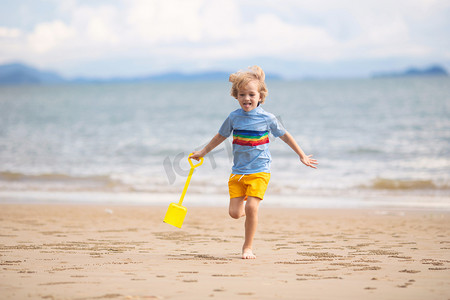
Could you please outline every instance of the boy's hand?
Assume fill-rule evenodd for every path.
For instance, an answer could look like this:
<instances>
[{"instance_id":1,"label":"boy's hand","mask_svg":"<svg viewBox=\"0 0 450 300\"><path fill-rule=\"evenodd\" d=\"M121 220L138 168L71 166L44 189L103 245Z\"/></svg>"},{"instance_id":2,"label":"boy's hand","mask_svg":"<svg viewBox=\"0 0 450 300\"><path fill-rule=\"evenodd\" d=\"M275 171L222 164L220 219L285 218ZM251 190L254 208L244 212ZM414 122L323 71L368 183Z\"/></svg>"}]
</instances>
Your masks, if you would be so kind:
<instances>
[{"instance_id":1,"label":"boy's hand","mask_svg":"<svg viewBox=\"0 0 450 300\"><path fill-rule=\"evenodd\" d=\"M311 155L306 155L291 135L287 132L282 136L280 136L281 141L282 140L291 147L294 151L294 152L298 154L302 163L312 168L317 169L316 165L318 164L317 160L313 159Z\"/></svg>"},{"instance_id":2,"label":"boy's hand","mask_svg":"<svg viewBox=\"0 0 450 300\"><path fill-rule=\"evenodd\" d=\"M194 159L198 161L200 160L200 158L204 156L201 151L194 151L189 157L190 159Z\"/></svg>"},{"instance_id":3,"label":"boy's hand","mask_svg":"<svg viewBox=\"0 0 450 300\"><path fill-rule=\"evenodd\" d=\"M312 158L312 155L307 155L300 157L301 162L307 166L317 169L316 165L318 164L317 160Z\"/></svg>"},{"instance_id":4,"label":"boy's hand","mask_svg":"<svg viewBox=\"0 0 450 300\"><path fill-rule=\"evenodd\" d=\"M212 139L202 150L198 151L193 151L189 158L195 159L195 160L199 161L201 157L203 157L211 151L226 139L226 137L221 136L218 132Z\"/></svg>"}]
</instances>

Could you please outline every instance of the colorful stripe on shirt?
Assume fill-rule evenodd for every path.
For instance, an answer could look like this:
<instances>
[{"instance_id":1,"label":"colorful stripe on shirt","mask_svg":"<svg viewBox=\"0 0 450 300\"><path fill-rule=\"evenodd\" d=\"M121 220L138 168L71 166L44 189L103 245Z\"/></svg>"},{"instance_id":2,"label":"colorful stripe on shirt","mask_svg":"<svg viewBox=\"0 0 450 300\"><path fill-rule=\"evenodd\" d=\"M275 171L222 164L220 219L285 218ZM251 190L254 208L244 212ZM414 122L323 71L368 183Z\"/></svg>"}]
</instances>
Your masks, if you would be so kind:
<instances>
[{"instance_id":1,"label":"colorful stripe on shirt","mask_svg":"<svg viewBox=\"0 0 450 300\"><path fill-rule=\"evenodd\" d=\"M269 143L268 131L259 131L239 130L234 130L233 133L233 144L235 144L245 146L256 146L265 144Z\"/></svg>"}]
</instances>

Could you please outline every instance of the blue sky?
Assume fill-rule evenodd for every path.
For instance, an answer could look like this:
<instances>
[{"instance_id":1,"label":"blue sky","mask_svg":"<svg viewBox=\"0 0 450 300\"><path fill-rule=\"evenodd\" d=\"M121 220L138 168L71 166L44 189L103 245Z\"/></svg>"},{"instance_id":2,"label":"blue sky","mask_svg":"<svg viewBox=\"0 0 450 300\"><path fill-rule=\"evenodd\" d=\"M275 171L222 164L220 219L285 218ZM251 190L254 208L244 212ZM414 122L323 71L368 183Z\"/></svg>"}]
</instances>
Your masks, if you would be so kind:
<instances>
[{"instance_id":1,"label":"blue sky","mask_svg":"<svg viewBox=\"0 0 450 300\"><path fill-rule=\"evenodd\" d=\"M176 71L191 72L214 70L235 71L254 64L261 65L266 72L277 73L287 78L318 77L346 77L369 76L372 72L403 69L410 66L423 67L436 63L444 65L450 71L450 1L446 0L296 0L281 0L275 1L253 0L238 1L228 0L125 0L98 1L76 0L37 0L9 1L1 0L0 23L0 63L20 61L45 69L55 70L68 77L83 76L95 77L134 76Z\"/></svg>"}]
</instances>

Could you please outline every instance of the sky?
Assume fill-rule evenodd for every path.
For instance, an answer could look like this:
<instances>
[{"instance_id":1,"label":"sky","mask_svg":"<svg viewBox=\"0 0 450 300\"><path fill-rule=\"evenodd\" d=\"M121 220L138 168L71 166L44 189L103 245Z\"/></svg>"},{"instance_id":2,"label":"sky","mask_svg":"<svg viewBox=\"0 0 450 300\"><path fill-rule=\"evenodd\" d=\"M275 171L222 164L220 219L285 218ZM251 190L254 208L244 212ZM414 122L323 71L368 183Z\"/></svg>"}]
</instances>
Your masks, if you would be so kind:
<instances>
[{"instance_id":1,"label":"sky","mask_svg":"<svg viewBox=\"0 0 450 300\"><path fill-rule=\"evenodd\" d=\"M169 72L192 73L211 70L234 72L255 64L259 65L268 73L277 74L285 78L300 78L355 77L368 76L374 72L401 70L412 66L421 68L440 63L450 71L450 1L446 0L279 0L275 1L261 0L97 0L24 0L20 1L0 0L0 63L21 62L43 69L56 71L68 78L83 76L101 78L143 76Z\"/></svg>"}]
</instances>

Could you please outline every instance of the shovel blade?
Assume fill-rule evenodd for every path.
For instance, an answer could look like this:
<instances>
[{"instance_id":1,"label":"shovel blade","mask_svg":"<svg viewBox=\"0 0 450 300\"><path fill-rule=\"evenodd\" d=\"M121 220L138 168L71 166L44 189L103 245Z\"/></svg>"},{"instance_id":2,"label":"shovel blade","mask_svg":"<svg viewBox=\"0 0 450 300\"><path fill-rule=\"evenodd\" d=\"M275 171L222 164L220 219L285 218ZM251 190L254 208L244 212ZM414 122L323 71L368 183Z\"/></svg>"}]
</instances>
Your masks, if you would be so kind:
<instances>
[{"instance_id":1,"label":"shovel blade","mask_svg":"<svg viewBox=\"0 0 450 300\"><path fill-rule=\"evenodd\" d=\"M164 222L179 228L181 228L185 217L188 210L184 207L175 203L171 203L169 206L164 219Z\"/></svg>"}]
</instances>

